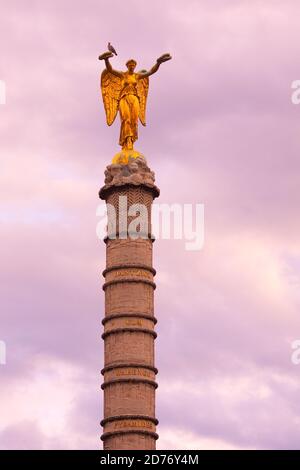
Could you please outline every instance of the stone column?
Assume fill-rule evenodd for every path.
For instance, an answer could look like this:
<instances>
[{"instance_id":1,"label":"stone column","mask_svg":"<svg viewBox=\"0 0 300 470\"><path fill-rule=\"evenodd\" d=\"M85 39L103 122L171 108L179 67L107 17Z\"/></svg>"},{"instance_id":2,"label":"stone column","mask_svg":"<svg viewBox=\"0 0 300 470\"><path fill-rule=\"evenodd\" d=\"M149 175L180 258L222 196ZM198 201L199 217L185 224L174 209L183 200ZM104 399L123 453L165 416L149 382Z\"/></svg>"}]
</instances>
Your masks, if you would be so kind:
<instances>
[{"instance_id":1,"label":"stone column","mask_svg":"<svg viewBox=\"0 0 300 470\"><path fill-rule=\"evenodd\" d=\"M102 371L104 378L102 386L104 393L104 419L100 422L104 429L101 437L104 450L143 449L155 449L158 436L156 432L157 420L155 414L155 392L157 385L155 378L157 371L154 360L154 342L156 335L154 329L156 322L153 305L155 284L153 280L155 273L152 263L151 210L153 199L159 195L159 190L154 183L154 174L147 165L146 159L139 157L126 164L113 164L108 166L105 172L105 184L98 195L115 209L117 221L115 239L108 235L105 240L106 246L106 268L103 273L105 280L103 287L105 294L105 315L102 322L104 326L104 367ZM134 204L143 204L148 210L148 233L141 232L134 239L126 228L137 216L127 215L127 209ZM125 225L119 224L120 218L126 212Z\"/></svg>"}]
</instances>

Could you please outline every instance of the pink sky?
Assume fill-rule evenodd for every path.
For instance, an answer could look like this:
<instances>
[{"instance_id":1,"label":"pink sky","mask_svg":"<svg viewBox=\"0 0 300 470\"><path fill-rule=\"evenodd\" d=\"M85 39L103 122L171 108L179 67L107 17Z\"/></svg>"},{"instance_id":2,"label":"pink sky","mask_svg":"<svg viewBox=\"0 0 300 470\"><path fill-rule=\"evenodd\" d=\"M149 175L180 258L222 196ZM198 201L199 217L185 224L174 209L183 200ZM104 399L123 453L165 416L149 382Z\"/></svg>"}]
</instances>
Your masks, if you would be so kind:
<instances>
[{"instance_id":1,"label":"pink sky","mask_svg":"<svg viewBox=\"0 0 300 470\"><path fill-rule=\"evenodd\" d=\"M101 369L104 361L101 336L104 299L101 273L105 264L105 246L96 237L98 191L103 182L104 169L118 149L119 124L107 128L99 90L99 75L103 64L96 59L110 40L120 54L112 62L120 70L131 56L138 61L138 68L149 68L162 53L171 52L173 60L162 65L158 73L150 78L146 129L141 129L137 149L145 154L161 188L160 202L205 203L205 243L202 252L186 252L183 241L159 241L154 244L154 266L158 270L155 313L159 320L155 359L158 367L157 414L159 421L159 449L300 449L300 367L291 363L291 341L300 338L300 190L300 106L291 104L291 82L300 78L300 4L298 0L220 0L126 1L12 0L1 3L0 30L0 79L7 83L7 105L0 105L0 142L1 312L0 337L7 345L7 366L0 366L0 449L98 449L102 414Z\"/></svg>"}]
</instances>

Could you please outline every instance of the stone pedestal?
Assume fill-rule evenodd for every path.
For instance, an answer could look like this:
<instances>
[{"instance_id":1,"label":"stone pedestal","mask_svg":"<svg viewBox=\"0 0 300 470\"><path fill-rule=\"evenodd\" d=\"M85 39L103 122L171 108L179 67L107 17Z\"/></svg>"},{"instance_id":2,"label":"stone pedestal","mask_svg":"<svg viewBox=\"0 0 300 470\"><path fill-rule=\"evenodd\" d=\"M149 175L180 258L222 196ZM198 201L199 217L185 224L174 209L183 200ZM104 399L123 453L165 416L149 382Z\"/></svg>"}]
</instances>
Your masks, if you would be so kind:
<instances>
[{"instance_id":1,"label":"stone pedestal","mask_svg":"<svg viewBox=\"0 0 300 470\"><path fill-rule=\"evenodd\" d=\"M155 271L152 264L151 210L153 199L160 194L154 183L154 174L149 168L144 158L136 158L125 165L113 164L108 166L105 172L105 185L98 194L115 212L117 221L115 238L111 238L110 233L106 238L106 268L103 273L105 280L103 287L105 294L105 315L103 319L104 331L103 335L105 364L102 372L104 379L102 386L104 393L104 418L100 424L104 427L102 437L104 450L143 449L155 449L158 436L156 432L157 420L155 414L155 392L157 385L155 379L157 371L154 359L154 342L156 335L154 329L156 322L153 303L155 285L154 281ZM133 204L143 204L148 214L148 233L141 232L133 237L124 226L124 216L121 230L119 224L121 216L125 214L124 200L128 209ZM136 218L132 215L128 216L126 211L125 220L128 225Z\"/></svg>"}]
</instances>

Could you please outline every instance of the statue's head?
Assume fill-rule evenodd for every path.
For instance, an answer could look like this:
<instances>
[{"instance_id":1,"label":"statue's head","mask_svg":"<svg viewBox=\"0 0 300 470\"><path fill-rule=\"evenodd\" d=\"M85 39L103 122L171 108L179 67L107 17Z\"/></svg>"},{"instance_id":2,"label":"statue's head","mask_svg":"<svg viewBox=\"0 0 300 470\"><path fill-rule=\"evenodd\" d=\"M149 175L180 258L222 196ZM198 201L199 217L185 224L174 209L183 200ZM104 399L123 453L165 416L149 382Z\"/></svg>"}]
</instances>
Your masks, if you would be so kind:
<instances>
[{"instance_id":1,"label":"statue's head","mask_svg":"<svg viewBox=\"0 0 300 470\"><path fill-rule=\"evenodd\" d=\"M137 62L133 59L131 59L126 62L126 65L129 72L134 72L135 68L137 64Z\"/></svg>"}]
</instances>

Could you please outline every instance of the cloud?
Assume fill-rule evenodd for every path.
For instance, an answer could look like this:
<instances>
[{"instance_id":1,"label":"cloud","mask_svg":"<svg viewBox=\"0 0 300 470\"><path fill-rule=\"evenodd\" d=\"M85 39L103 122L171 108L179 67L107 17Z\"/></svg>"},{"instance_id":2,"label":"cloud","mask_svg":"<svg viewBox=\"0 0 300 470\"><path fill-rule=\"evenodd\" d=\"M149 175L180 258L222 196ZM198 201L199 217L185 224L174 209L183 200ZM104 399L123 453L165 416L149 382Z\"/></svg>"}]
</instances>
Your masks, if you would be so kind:
<instances>
[{"instance_id":1,"label":"cloud","mask_svg":"<svg viewBox=\"0 0 300 470\"><path fill-rule=\"evenodd\" d=\"M170 52L174 57L150 79L146 129L141 129L137 148L144 152L161 188L160 202L205 204L205 244L202 252L186 253L183 242L158 240L154 245L154 264L157 270L156 314L158 318L157 363L159 369L158 408L160 448L300 448L296 438L299 425L299 370L290 362L290 343L300 335L299 308L300 251L299 238L299 108L290 103L292 81L299 78L298 4L294 1L268 2L175 1L169 4L113 0L108 6L89 0L82 4L65 0L22 5L14 0L1 9L0 77L7 84L7 104L0 107L1 170L0 174L1 282L1 339L7 343L7 365L1 368L1 447L6 448L99 448L101 414L100 371L104 360L100 321L103 314L102 272L105 262L105 246L96 237L98 191L103 182L103 170L116 152L119 128L117 122L111 129L106 126L98 81L103 64L96 60L110 39L119 53L113 64L120 70L130 56L137 58L140 68L149 68L161 53Z\"/></svg>"}]
</instances>

